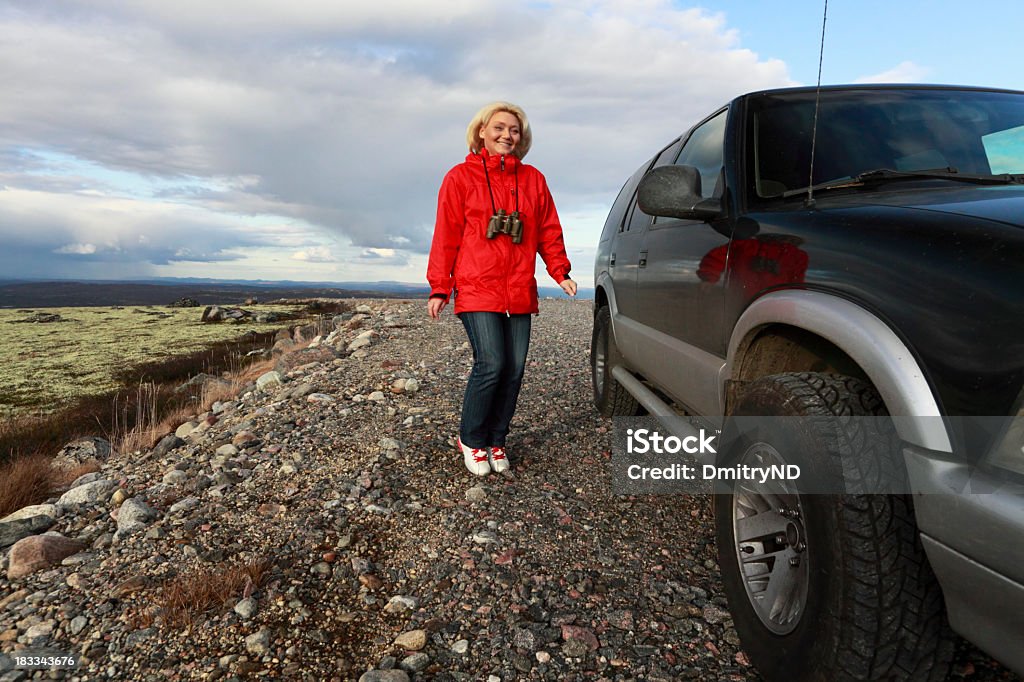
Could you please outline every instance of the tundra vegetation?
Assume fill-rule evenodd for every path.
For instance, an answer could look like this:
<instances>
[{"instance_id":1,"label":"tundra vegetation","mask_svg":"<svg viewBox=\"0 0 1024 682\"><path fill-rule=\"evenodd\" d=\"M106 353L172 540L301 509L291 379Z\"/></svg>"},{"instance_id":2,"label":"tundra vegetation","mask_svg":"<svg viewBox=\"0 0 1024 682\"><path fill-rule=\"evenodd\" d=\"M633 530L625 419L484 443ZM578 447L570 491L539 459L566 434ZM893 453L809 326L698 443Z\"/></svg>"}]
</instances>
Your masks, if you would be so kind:
<instances>
[{"instance_id":1,"label":"tundra vegetation","mask_svg":"<svg viewBox=\"0 0 1024 682\"><path fill-rule=\"evenodd\" d=\"M69 471L51 468L50 459L67 442L88 435L103 435L119 452L132 452L150 447L189 416L206 410L216 400L227 400L273 365L262 352L271 348L278 332L288 324L305 324L346 311L350 306L342 302L245 306L254 315L243 322L201 323L203 308L145 307L91 307L0 310L0 397L0 515L46 498L51 491L67 484ZM180 391L182 384L200 373L212 374L228 381L198 383ZM259 323L252 321L256 314L274 312L279 321Z\"/></svg>"}]
</instances>

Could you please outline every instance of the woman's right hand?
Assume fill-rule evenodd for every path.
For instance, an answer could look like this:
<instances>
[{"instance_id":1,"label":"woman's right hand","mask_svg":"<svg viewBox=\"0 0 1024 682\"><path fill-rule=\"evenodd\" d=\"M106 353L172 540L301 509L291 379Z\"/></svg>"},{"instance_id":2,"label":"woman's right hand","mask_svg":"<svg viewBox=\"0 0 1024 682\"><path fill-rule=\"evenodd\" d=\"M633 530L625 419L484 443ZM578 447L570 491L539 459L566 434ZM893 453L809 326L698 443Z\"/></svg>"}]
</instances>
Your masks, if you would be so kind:
<instances>
[{"instance_id":1,"label":"woman's right hand","mask_svg":"<svg viewBox=\"0 0 1024 682\"><path fill-rule=\"evenodd\" d=\"M428 300L427 307L429 315L433 319L439 319L440 313L447 304L447 299L439 297L433 297Z\"/></svg>"}]
</instances>

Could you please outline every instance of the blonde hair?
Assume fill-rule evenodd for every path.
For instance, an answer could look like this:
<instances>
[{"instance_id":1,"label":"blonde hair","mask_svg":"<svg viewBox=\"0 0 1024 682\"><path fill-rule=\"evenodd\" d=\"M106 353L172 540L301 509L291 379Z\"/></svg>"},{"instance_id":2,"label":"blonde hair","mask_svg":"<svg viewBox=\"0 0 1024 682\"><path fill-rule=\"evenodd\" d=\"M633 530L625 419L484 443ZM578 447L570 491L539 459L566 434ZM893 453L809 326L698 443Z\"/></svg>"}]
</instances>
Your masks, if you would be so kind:
<instances>
[{"instance_id":1,"label":"blonde hair","mask_svg":"<svg viewBox=\"0 0 1024 682\"><path fill-rule=\"evenodd\" d=\"M527 116L521 107L511 103L502 101L496 101L482 107L472 118L467 128L466 138L470 151L478 154L483 145L480 136L481 129L488 123L493 115L500 112L507 112L516 116L520 124L520 141L511 153L521 160L527 154L532 144L532 134Z\"/></svg>"}]
</instances>

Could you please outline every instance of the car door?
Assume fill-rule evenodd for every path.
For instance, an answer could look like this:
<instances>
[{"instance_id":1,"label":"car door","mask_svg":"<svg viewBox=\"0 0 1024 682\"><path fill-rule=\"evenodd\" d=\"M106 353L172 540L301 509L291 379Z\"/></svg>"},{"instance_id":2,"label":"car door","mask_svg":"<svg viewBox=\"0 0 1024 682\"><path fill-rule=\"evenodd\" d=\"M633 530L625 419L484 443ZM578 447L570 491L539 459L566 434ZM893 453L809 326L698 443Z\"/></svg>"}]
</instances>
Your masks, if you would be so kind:
<instances>
[{"instance_id":1,"label":"car door","mask_svg":"<svg viewBox=\"0 0 1024 682\"><path fill-rule=\"evenodd\" d=\"M615 239L609 261L609 271L612 275L616 300L613 323L619 350L631 366L635 366L634 360L640 351L637 346L636 323L641 308L636 287L638 269L644 264L641 252L646 231L654 218L641 210L637 204L636 188L645 173L651 168L673 163L682 145L682 139L678 138L657 155L648 166L644 167L631 180L633 191L619 232Z\"/></svg>"},{"instance_id":2,"label":"car door","mask_svg":"<svg viewBox=\"0 0 1024 682\"><path fill-rule=\"evenodd\" d=\"M640 249L636 283L636 317L644 351L637 359L639 370L678 401L701 415L720 415L719 375L726 353L721 321L725 287L729 238L703 221L659 217L647 226ZM728 109L722 109L692 130L675 161L677 165L693 166L700 171L702 198L721 198L724 192L724 145Z\"/></svg>"}]
</instances>

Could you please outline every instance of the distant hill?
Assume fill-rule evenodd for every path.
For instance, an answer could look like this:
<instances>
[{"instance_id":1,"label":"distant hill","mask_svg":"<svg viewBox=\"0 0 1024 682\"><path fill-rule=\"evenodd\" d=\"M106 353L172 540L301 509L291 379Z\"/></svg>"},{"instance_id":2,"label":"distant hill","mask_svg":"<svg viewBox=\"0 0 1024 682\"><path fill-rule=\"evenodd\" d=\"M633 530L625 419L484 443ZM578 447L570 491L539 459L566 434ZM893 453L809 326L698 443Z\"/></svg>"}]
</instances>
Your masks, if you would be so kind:
<instances>
[{"instance_id":1,"label":"distant hill","mask_svg":"<svg viewBox=\"0 0 1024 682\"><path fill-rule=\"evenodd\" d=\"M425 298L429 292L427 286L395 282L318 282L221 280L188 278L164 278L149 280L121 281L78 281L64 280L48 281L0 280L0 308L32 308L131 305L166 305L185 297L194 299L201 304L240 304L251 297L264 301L283 298ZM540 296L564 296L561 290L555 287L541 287ZM580 290L580 298L592 298L593 290Z\"/></svg>"}]
</instances>

